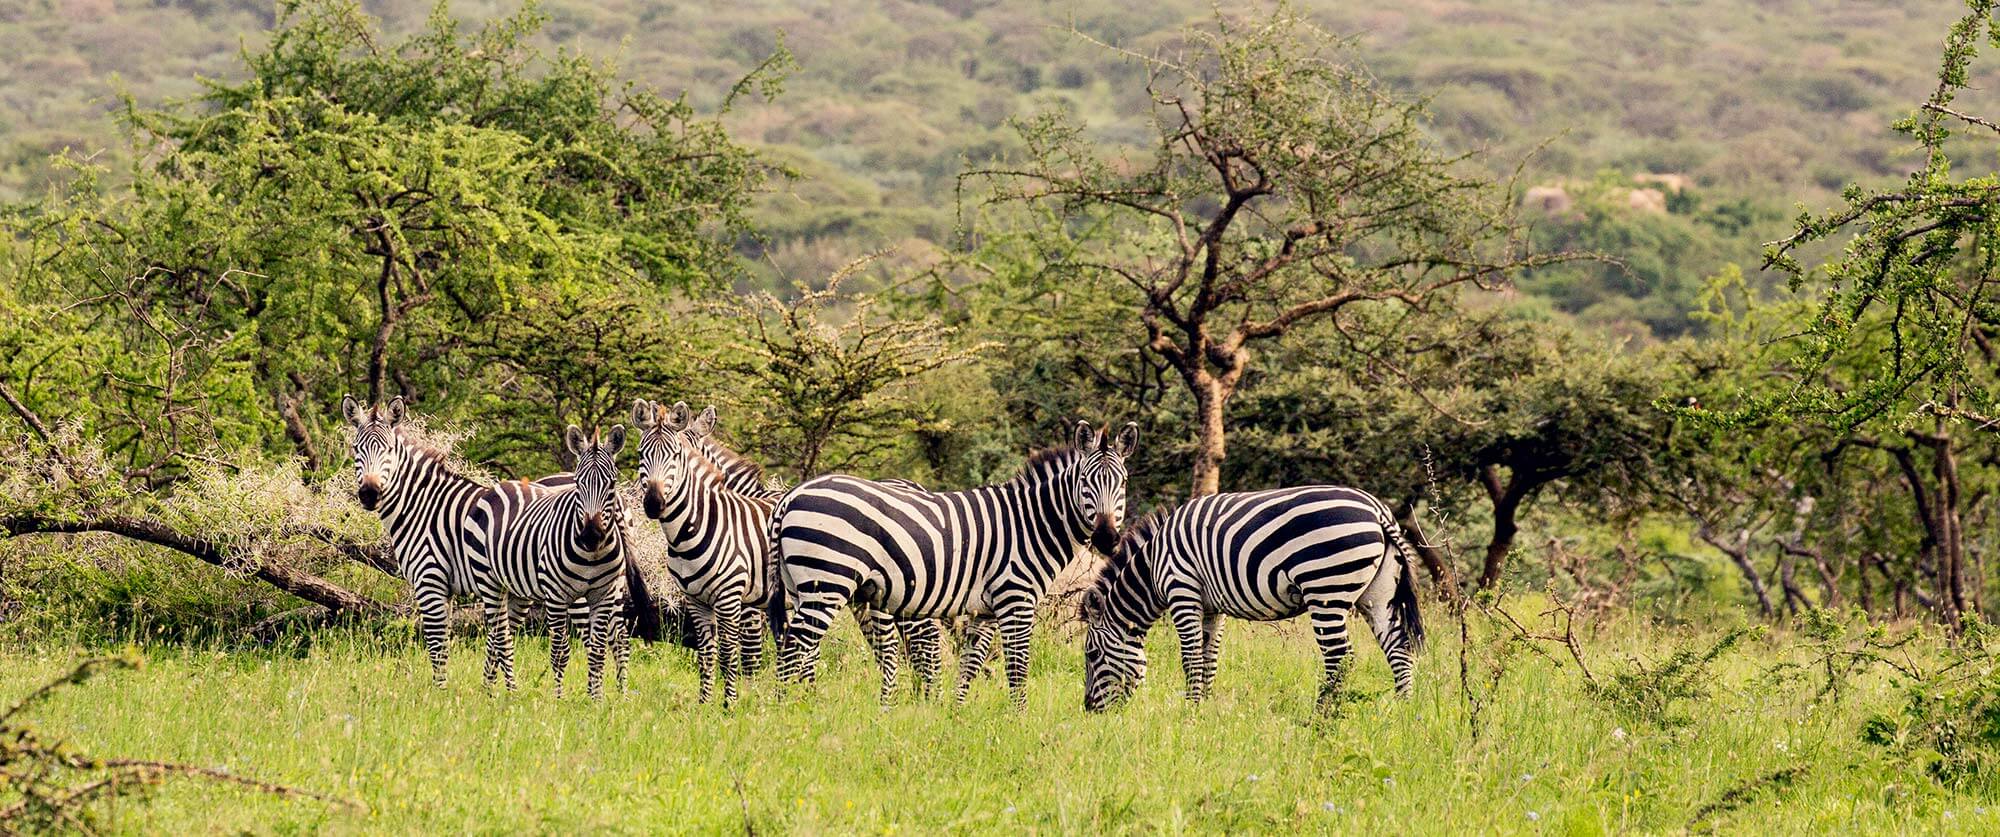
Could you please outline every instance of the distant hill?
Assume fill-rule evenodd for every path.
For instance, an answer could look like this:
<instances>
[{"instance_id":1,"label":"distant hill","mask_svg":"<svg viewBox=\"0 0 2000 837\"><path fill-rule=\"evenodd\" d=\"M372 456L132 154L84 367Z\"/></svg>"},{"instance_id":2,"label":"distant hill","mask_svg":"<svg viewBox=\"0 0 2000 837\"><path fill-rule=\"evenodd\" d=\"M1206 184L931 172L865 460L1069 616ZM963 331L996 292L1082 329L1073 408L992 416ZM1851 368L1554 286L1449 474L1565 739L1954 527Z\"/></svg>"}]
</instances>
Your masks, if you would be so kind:
<instances>
[{"instance_id":1,"label":"distant hill","mask_svg":"<svg viewBox=\"0 0 2000 837\"><path fill-rule=\"evenodd\" d=\"M1960 9L1946 2L1671 0L1616 2L1564 0L1344 0L1304 4L1332 31L1355 34L1358 52L1382 79L1401 89L1432 95L1438 137L1454 149L1488 148L1492 165L1503 170L1545 141L1530 167L1531 182L1590 181L1604 170L1685 175L1699 200L1668 207L1674 212L1735 202L1744 222L1645 236L1634 246L1687 249L1697 263L1666 262L1661 270L1711 272L1723 261L1755 261L1754 241L1777 230L1794 201L1822 204L1845 182L1897 174L1899 141L1883 128L1929 89L1943 32ZM1208 18L1211 6L1192 0L1116 0L1098 3L836 0L751 0L729 3L555 0L543 4L559 44L615 61L627 74L712 107L728 85L772 51L781 32L802 67L776 102L745 104L731 119L737 133L808 175L787 194L771 196L762 214L772 245L750 255L770 272L810 277L885 243L920 249L950 237L955 177L966 159L983 159L1011 146L1007 118L1061 103L1085 115L1106 143L1142 143L1148 134L1140 68L1070 32L1144 52L1171 47L1180 26ZM111 96L121 83L144 103L191 95L198 75L233 76L238 42L258 38L275 13L263 0L15 0L0 4L0 45L9 71L0 77L0 200L37 194L48 155L67 147L118 155ZM418 0L379 0L365 5L400 30L416 26L431 7ZM513 10L505 1L451 3L452 14L480 20ZM1577 315L1597 302L1559 299L1556 307Z\"/></svg>"}]
</instances>

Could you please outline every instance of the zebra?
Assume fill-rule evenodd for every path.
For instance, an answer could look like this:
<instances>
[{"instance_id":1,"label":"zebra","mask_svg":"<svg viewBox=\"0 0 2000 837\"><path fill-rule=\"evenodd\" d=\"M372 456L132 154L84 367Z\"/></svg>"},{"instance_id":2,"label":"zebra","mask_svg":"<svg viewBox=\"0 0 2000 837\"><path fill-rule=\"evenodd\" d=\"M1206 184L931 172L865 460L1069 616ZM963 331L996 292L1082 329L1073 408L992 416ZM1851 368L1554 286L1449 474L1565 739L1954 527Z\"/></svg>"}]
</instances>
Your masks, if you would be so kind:
<instances>
[{"instance_id":1,"label":"zebra","mask_svg":"<svg viewBox=\"0 0 2000 837\"><path fill-rule=\"evenodd\" d=\"M640 482L646 515L659 521L670 545L668 568L690 600L696 603L698 665L702 676L701 701L711 697L715 669L721 664L725 704L736 699L735 672L728 667L739 656L729 648L740 645L740 672L754 676L761 660L765 626L782 629L786 605L769 552L769 519L774 502L785 491L766 488L761 468L713 439L717 415L713 404L693 418L685 401L668 408L641 398L634 403L633 420L640 429ZM856 617L877 659L896 653L895 634L899 629L908 641L925 692L935 680L941 657L941 634L931 620L899 621L879 612L857 608ZM725 616L730 610L741 613L734 621Z\"/></svg>"},{"instance_id":2,"label":"zebra","mask_svg":"<svg viewBox=\"0 0 2000 837\"><path fill-rule=\"evenodd\" d=\"M358 503L381 518L400 575L411 585L419 616L420 631L431 665L434 686L446 684L449 641L449 604L452 597L475 593L475 575L460 546L460 526L477 498L491 486L454 470L442 452L413 442L402 430L407 408L402 397L364 408L350 395L343 398L342 411L352 430L351 452L356 466ZM548 487L569 485L570 474L558 474L543 478L536 484Z\"/></svg>"},{"instance_id":3,"label":"zebra","mask_svg":"<svg viewBox=\"0 0 2000 837\"><path fill-rule=\"evenodd\" d=\"M1079 604L1079 615L1086 624L1084 708L1095 712L1128 695L1145 678L1144 636L1163 614L1172 620L1179 639L1188 701L1199 702L1206 697L1215 672L1223 616L1271 622L1308 613L1325 668L1317 709L1328 710L1341 685L1349 652L1347 618L1358 602L1386 656L1399 694L1408 695L1412 685L1413 654L1425 641L1412 568L1414 552L1389 509L1371 495L1349 487L1314 486L1200 497L1170 512L1147 515L1124 536Z\"/></svg>"},{"instance_id":4,"label":"zebra","mask_svg":"<svg viewBox=\"0 0 2000 837\"><path fill-rule=\"evenodd\" d=\"M1138 425L1128 422L1115 439L1078 421L1073 445L1033 452L1020 475L1004 483L944 494L836 474L804 482L781 500L771 520L784 585L794 606L780 654L780 679L807 682L815 676L819 646L838 606L857 599L901 619L972 615L979 635L962 664L956 698L962 702L996 626L1001 635L1010 695L1015 706L1025 706L1029 640L1036 608L1052 579L1087 541L1109 551L1125 506L1126 460L1137 445ZM893 686L895 670L884 666L885 691Z\"/></svg>"},{"instance_id":5,"label":"zebra","mask_svg":"<svg viewBox=\"0 0 2000 837\"><path fill-rule=\"evenodd\" d=\"M623 529L624 510L616 489L618 475L615 457L625 445L625 427L616 424L608 434L587 434L570 424L563 435L566 448L575 460L574 485L551 489L526 482L505 482L482 494L465 519L464 538L467 558L473 567L489 631L486 679L490 686L497 668L509 690L515 689L513 632L529 606L541 604L548 618L555 695L561 697L569 651L569 619L572 603L581 597L587 604L588 695L594 700L602 697L603 664L617 608L617 591L628 568Z\"/></svg>"},{"instance_id":6,"label":"zebra","mask_svg":"<svg viewBox=\"0 0 2000 837\"><path fill-rule=\"evenodd\" d=\"M725 706L736 701L738 668L746 675L754 674L762 649L765 618L759 609L769 602L775 587L768 565L768 522L775 499L729 490L722 471L700 451L699 439L704 439L717 418L712 406L692 420L684 401L669 409L641 398L633 404L633 422L639 429L639 479L644 514L658 521L668 541L667 569L682 588L697 623L700 702L710 700L719 668Z\"/></svg>"}]
</instances>

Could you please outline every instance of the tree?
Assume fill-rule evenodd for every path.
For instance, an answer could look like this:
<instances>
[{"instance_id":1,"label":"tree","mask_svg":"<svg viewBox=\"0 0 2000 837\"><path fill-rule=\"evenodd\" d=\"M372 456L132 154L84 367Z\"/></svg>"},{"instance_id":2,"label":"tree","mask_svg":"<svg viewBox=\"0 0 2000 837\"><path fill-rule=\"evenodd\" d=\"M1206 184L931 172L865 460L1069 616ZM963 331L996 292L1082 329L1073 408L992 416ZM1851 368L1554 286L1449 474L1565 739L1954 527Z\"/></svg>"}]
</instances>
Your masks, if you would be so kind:
<instances>
[{"instance_id":1,"label":"tree","mask_svg":"<svg viewBox=\"0 0 2000 837\"><path fill-rule=\"evenodd\" d=\"M967 173L992 184L991 202L1049 206L1039 233L1051 283L1081 279L1104 293L1129 294L1146 334L1146 348L1169 364L1194 402L1197 443L1192 458L1193 492L1217 492L1226 451L1227 413L1251 366L1254 348L1357 304L1389 300L1420 307L1460 286L1495 287L1514 271L1560 259L1526 252L1505 196L1477 176L1460 173L1459 159L1438 151L1426 137L1423 106L1388 94L1332 39L1283 6L1269 20L1241 27L1219 13L1212 29L1189 29L1182 55L1128 56L1146 67L1156 135L1149 160L1107 156L1098 150L1084 126L1063 112L1046 113L1017 125L1028 150L1020 163Z\"/></svg>"},{"instance_id":2,"label":"tree","mask_svg":"<svg viewBox=\"0 0 2000 837\"><path fill-rule=\"evenodd\" d=\"M1806 420L1825 428L1845 443L1878 450L1895 461L1924 534L1922 555L1940 619L1955 626L1963 613L1976 612L1981 581L1969 577L1964 519L1968 496L1961 463L1970 435L1981 436L2000 426L1995 393L2000 380L2000 288L2000 174L1958 177L1951 166L1957 127L2000 134L2000 124L1953 108L1982 42L2000 47L2000 31L1992 0L1967 0L1967 14L1950 29L1936 89L1916 110L1893 125L1923 151L1922 163L1901 186L1878 190L1852 185L1842 194L1843 206L1821 214L1801 214L1794 233L1767 246L1766 264L1789 275L1792 289L1808 291L1819 300L1818 310L1789 342L1791 374L1714 420L1730 425L1771 420ZM1810 269L1801 259L1810 245L1850 235L1840 256Z\"/></svg>"},{"instance_id":3,"label":"tree","mask_svg":"<svg viewBox=\"0 0 2000 837\"><path fill-rule=\"evenodd\" d=\"M608 68L570 54L545 55L530 44L547 17L532 8L465 34L440 6L422 32L391 43L352 0L286 2L267 46L246 55L243 81L213 83L194 101L150 111L129 102L123 114L140 152L129 188L104 189L88 171L33 211L8 219L7 234L23 241L3 262L22 297L56 302L28 314L58 319L72 309L130 361L110 361L92 398L58 401L64 388L20 378L22 398L56 418L131 420L131 437L108 440L133 469L177 475L190 451L249 443L325 462L334 404L352 390L376 400L401 393L432 413L462 415L489 403L476 398L482 351L470 343L525 307L619 291L659 296L720 287L736 270L730 247L749 234L748 200L775 170L687 102L619 81ZM774 93L790 59L782 50L731 89L724 111L746 92ZM18 341L33 355L60 341L28 332ZM515 388L522 398L545 398L542 390Z\"/></svg>"},{"instance_id":4,"label":"tree","mask_svg":"<svg viewBox=\"0 0 2000 837\"><path fill-rule=\"evenodd\" d=\"M918 408L903 385L921 376L972 359L984 346L953 344L953 329L929 318L908 319L879 315L880 297L866 294L843 295L842 284L873 260L872 256L855 261L833 275L819 291L800 285L789 302L767 292L727 298L713 305L722 322L747 330L735 347L718 360L736 378L752 382L745 400L754 421L751 446L770 461L780 462L801 480L879 454L902 442Z\"/></svg>"}]
</instances>

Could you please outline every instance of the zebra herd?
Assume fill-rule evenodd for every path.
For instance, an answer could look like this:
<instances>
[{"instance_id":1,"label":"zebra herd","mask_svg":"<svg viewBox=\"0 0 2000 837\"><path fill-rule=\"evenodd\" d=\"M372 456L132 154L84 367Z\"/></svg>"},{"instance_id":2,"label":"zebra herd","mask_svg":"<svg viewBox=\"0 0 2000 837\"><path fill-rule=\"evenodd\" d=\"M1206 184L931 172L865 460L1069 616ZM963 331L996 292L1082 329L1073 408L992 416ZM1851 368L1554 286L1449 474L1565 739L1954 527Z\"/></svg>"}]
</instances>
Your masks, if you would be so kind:
<instances>
[{"instance_id":1,"label":"zebra herd","mask_svg":"<svg viewBox=\"0 0 2000 837\"><path fill-rule=\"evenodd\" d=\"M788 490L766 487L760 467L715 440L716 410L636 400L632 417L638 436L637 510L626 508L617 461L629 436L624 426L588 433L572 424L562 436L575 470L539 479L487 483L465 475L406 431L403 399L365 407L349 396L341 408L351 428L358 501L380 516L401 573L412 586L434 684L446 683L448 605L454 596L477 596L487 629L486 683L515 688L514 636L533 607L547 616L555 693L561 696L573 632L585 642L589 696L600 699L607 656L625 688L629 641L620 606L644 588L628 530L633 510L658 522L667 544L664 566L683 594L695 624L701 701L709 701L720 679L724 705L736 701L739 678L757 673L767 630L776 637L778 677L786 683L814 680L821 643L843 609L852 610L881 670L883 700L895 694L905 646L923 695L936 689L943 653L941 620L965 620L955 696L962 702L999 641L1011 700L1025 704L1032 623L1055 578L1090 546L1109 559L1077 609L1085 625L1085 709L1097 711L1130 694L1145 676L1144 636L1163 617L1178 634L1189 700L1202 700L1214 673L1223 616L1270 622L1308 613L1324 666L1321 706L1337 693L1349 654L1347 618L1358 607L1388 659L1399 694L1412 688L1412 656L1424 640L1409 546L1388 507L1363 491L1321 486L1208 496L1142 519L1124 531L1126 462L1138 445L1136 423L1112 433L1079 421L1069 444L1033 452L1018 476L999 484L941 493L904 480L871 480L840 474L818 476Z\"/></svg>"}]
</instances>

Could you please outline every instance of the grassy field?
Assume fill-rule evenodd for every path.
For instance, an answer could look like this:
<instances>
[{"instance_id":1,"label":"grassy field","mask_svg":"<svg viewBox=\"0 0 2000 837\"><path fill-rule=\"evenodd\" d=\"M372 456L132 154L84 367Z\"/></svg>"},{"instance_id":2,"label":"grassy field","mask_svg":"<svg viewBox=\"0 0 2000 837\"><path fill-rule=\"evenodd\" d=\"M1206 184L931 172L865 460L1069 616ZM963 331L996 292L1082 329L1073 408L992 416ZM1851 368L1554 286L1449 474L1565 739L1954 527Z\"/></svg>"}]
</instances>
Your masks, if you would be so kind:
<instances>
[{"instance_id":1,"label":"grassy field","mask_svg":"<svg viewBox=\"0 0 2000 837\"><path fill-rule=\"evenodd\" d=\"M763 674L736 710L696 705L690 656L666 647L639 649L634 693L602 704L550 698L544 645L526 644L522 691L495 697L480 690L474 645L457 646L451 687L432 690L415 646L347 636L294 655L152 650L142 670L107 673L35 710L31 723L96 755L161 757L217 767L359 800L356 811L183 782L108 811L115 828L138 832L670 832L845 833L1217 831L1603 833L1684 831L1696 811L1765 774L1802 766L1807 772L1788 785L1755 788L1735 807L1694 824L1739 833L1978 831L2000 828L2000 807L1947 792L1857 736L1866 716L1898 704L1900 692L1886 675L1859 676L1844 698L1813 701L1813 682L1775 682L1770 667L1805 655L1788 636L1760 637L1716 661L1712 698L1681 707L1692 721L1678 730L1656 726L1585 695L1574 669L1516 646L1489 694L1496 642L1475 638L1469 669L1476 693L1488 696L1474 737L1459 680L1456 627L1440 614L1413 699L1389 697L1387 671L1371 644L1351 682L1360 695L1336 720L1310 720L1315 662L1303 626L1230 626L1215 699L1196 709L1182 704L1169 631L1153 634L1154 674L1129 706L1097 717L1080 712L1080 643L1059 627L1040 637L1028 709L1015 712L990 679L964 708L941 702L876 705L871 669L851 632L829 645L829 673L815 689L783 692ZM1633 625L1589 642L1587 656L1600 678L1694 636ZM0 654L0 695L15 696L68 668L84 651L14 649Z\"/></svg>"}]
</instances>

